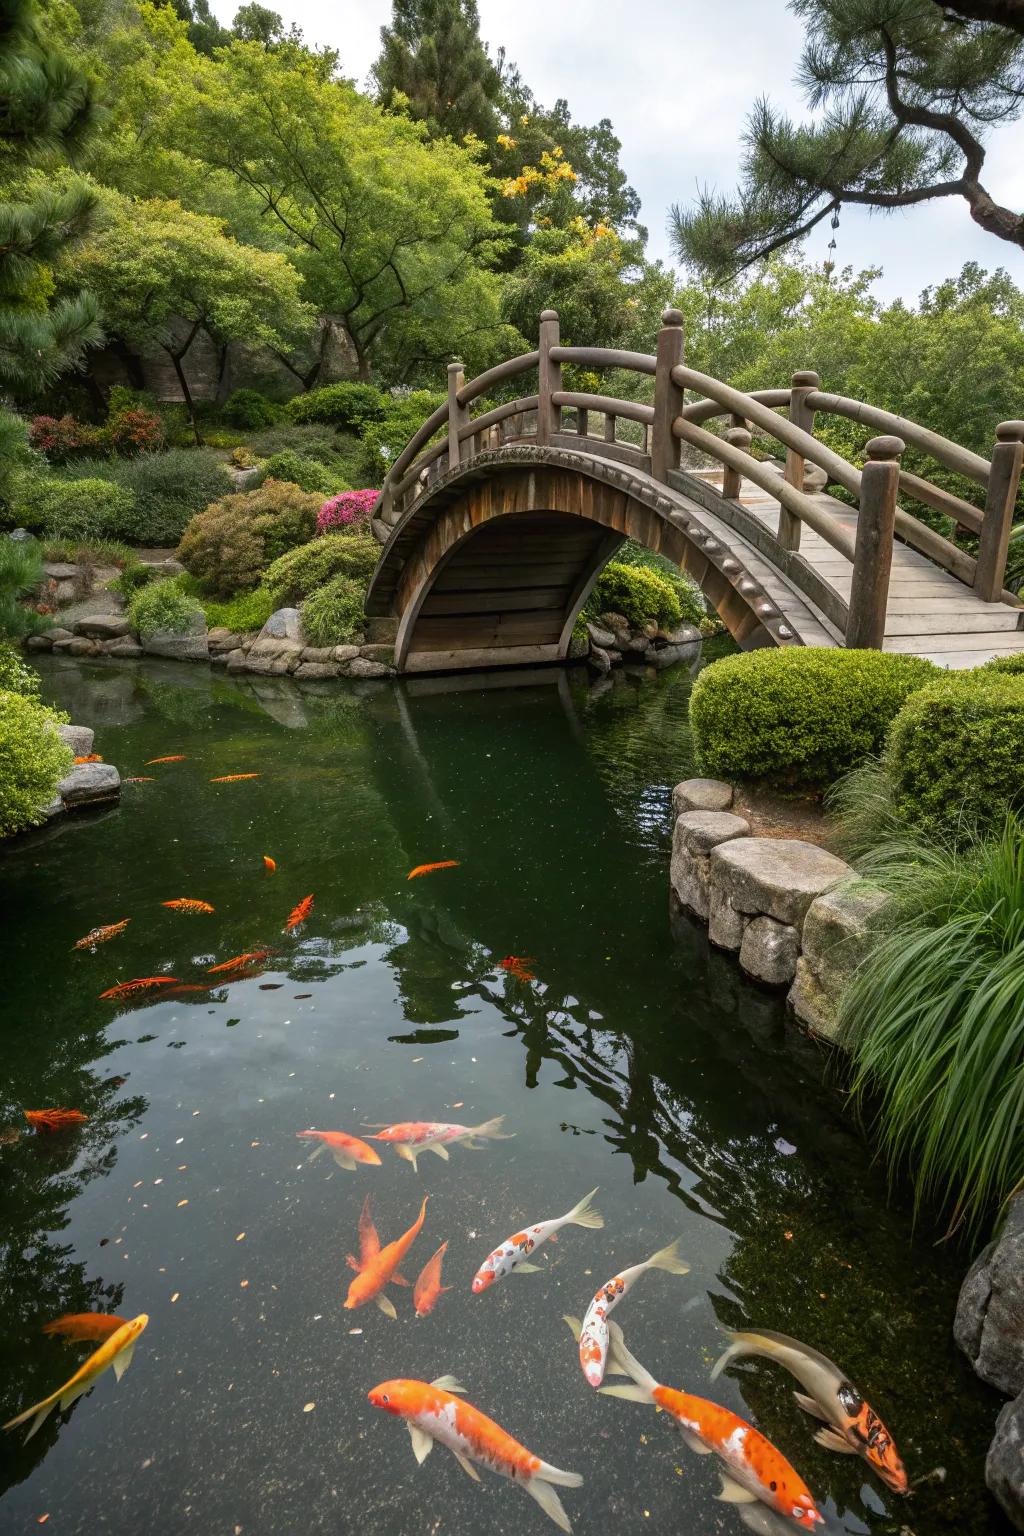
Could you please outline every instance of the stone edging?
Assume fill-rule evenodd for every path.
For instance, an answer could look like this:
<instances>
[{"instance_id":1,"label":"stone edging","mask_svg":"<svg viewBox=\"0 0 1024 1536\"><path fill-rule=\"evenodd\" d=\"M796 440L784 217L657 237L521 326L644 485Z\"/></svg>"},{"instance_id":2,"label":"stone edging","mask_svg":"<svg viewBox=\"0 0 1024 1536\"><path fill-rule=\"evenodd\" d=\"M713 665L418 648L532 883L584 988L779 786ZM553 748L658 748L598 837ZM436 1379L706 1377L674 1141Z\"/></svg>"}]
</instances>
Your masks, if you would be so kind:
<instances>
[{"instance_id":1,"label":"stone edging","mask_svg":"<svg viewBox=\"0 0 1024 1536\"><path fill-rule=\"evenodd\" d=\"M48 821L68 811L99 804L116 802L120 799L121 781L117 768L105 762L75 764L66 777L59 782L54 798L43 810ZM75 757L86 757L93 753L94 733L91 728L72 724L59 724L56 729L61 739L72 751Z\"/></svg>"}]
</instances>

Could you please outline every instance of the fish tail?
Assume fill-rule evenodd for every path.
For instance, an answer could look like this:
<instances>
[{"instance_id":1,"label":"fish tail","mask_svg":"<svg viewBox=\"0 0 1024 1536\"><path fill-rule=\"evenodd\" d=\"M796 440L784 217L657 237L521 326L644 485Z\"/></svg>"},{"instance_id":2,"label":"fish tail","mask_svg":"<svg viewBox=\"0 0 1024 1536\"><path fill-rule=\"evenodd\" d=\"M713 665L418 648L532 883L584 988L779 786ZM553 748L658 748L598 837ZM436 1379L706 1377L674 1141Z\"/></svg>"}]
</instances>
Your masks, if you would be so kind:
<instances>
[{"instance_id":1,"label":"fish tail","mask_svg":"<svg viewBox=\"0 0 1024 1536\"><path fill-rule=\"evenodd\" d=\"M531 1475L547 1483L565 1487L578 1487L582 1485L584 1480L581 1474L560 1469L542 1461L540 1467Z\"/></svg>"},{"instance_id":2,"label":"fish tail","mask_svg":"<svg viewBox=\"0 0 1024 1536\"><path fill-rule=\"evenodd\" d=\"M671 1243L651 1256L646 1262L645 1268L664 1270L673 1274L684 1275L690 1272L690 1265L680 1258L678 1251L678 1239Z\"/></svg>"},{"instance_id":3,"label":"fish tail","mask_svg":"<svg viewBox=\"0 0 1024 1536\"><path fill-rule=\"evenodd\" d=\"M33 1417L33 1422L26 1437L26 1443L36 1433L59 1400L60 1393L56 1393L28 1408L2 1426L4 1430L17 1428L29 1419Z\"/></svg>"},{"instance_id":4,"label":"fish tail","mask_svg":"<svg viewBox=\"0 0 1024 1536\"><path fill-rule=\"evenodd\" d=\"M472 1135L493 1139L511 1139L511 1137L502 1134L500 1129L504 1122L505 1116L500 1115L473 1128Z\"/></svg>"},{"instance_id":5,"label":"fish tail","mask_svg":"<svg viewBox=\"0 0 1024 1536\"><path fill-rule=\"evenodd\" d=\"M572 1528L567 1515L556 1492L549 1482L545 1481L541 1472L536 1472L522 1484L525 1489L554 1524L568 1536L571 1536Z\"/></svg>"},{"instance_id":6,"label":"fish tail","mask_svg":"<svg viewBox=\"0 0 1024 1536\"><path fill-rule=\"evenodd\" d=\"M599 1229L604 1227L604 1219L601 1215L590 1203L593 1197L598 1192L596 1188L588 1194L562 1219L565 1224L574 1224L587 1229Z\"/></svg>"},{"instance_id":7,"label":"fish tail","mask_svg":"<svg viewBox=\"0 0 1024 1536\"><path fill-rule=\"evenodd\" d=\"M727 1331L727 1335L732 1341L715 1363L710 1374L710 1381L716 1381L728 1366L736 1359L745 1355L760 1353L756 1340L756 1336L748 1334Z\"/></svg>"},{"instance_id":8,"label":"fish tail","mask_svg":"<svg viewBox=\"0 0 1024 1536\"><path fill-rule=\"evenodd\" d=\"M609 1371L618 1371L628 1376L634 1385L619 1387L601 1387L602 1391L607 1395L628 1397L632 1400L654 1402L654 1393L658 1385L657 1381L635 1358L626 1347L621 1327L609 1318L608 1325L610 1339L608 1362Z\"/></svg>"}]
</instances>

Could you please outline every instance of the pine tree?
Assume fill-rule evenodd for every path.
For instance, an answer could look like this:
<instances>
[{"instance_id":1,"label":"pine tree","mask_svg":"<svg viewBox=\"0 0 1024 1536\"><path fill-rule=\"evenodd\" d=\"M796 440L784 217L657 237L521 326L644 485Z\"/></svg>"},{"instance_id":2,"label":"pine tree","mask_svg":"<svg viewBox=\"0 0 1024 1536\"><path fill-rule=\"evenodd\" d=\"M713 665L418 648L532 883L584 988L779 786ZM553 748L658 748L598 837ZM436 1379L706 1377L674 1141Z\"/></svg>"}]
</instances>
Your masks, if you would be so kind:
<instances>
[{"instance_id":1,"label":"pine tree","mask_svg":"<svg viewBox=\"0 0 1024 1536\"><path fill-rule=\"evenodd\" d=\"M501 59L495 64L480 36L477 0L394 0L391 26L381 28L382 51L372 71L381 104L388 106L399 96L407 98L412 115L426 124L431 137L449 136L460 142L470 132L491 146L501 125L496 105L502 87Z\"/></svg>"}]
</instances>

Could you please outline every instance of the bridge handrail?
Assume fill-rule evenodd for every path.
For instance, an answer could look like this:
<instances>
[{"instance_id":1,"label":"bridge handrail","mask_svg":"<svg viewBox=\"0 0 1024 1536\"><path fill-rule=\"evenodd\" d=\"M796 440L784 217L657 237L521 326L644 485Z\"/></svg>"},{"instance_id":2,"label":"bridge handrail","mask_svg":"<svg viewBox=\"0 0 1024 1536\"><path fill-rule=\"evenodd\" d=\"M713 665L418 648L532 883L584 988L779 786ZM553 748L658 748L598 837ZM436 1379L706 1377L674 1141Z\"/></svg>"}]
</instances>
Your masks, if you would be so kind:
<instances>
[{"instance_id":1,"label":"bridge handrail","mask_svg":"<svg viewBox=\"0 0 1024 1536\"><path fill-rule=\"evenodd\" d=\"M447 424L449 415L449 406L446 402L432 413L411 437L405 447L390 466L385 481L385 485L404 473L419 451L442 426Z\"/></svg>"},{"instance_id":2,"label":"bridge handrail","mask_svg":"<svg viewBox=\"0 0 1024 1536\"><path fill-rule=\"evenodd\" d=\"M731 410L722 406L715 400L705 399L685 405L681 414L688 420L698 425L710 420L731 415ZM786 407L790 405L792 391L790 387L783 388L749 391L750 398L769 407Z\"/></svg>"},{"instance_id":3,"label":"bridge handrail","mask_svg":"<svg viewBox=\"0 0 1024 1536\"><path fill-rule=\"evenodd\" d=\"M811 409L845 417L884 432L898 435L948 468L973 480L984 488L988 485L990 470L989 461L939 434L908 419L861 401L816 390L806 396L806 404Z\"/></svg>"},{"instance_id":4,"label":"bridge handrail","mask_svg":"<svg viewBox=\"0 0 1024 1536\"><path fill-rule=\"evenodd\" d=\"M505 361L485 371L472 380L457 389L458 404L464 407L496 385L538 366L539 352L536 350Z\"/></svg>"},{"instance_id":5,"label":"bridge handrail","mask_svg":"<svg viewBox=\"0 0 1024 1536\"><path fill-rule=\"evenodd\" d=\"M591 410L649 425L653 423L655 416L654 407L642 403L618 398L579 392L555 391L551 397L553 405L560 408L573 408L589 411Z\"/></svg>"},{"instance_id":6,"label":"bridge handrail","mask_svg":"<svg viewBox=\"0 0 1024 1536\"><path fill-rule=\"evenodd\" d=\"M535 394L505 403L473 419L458 431L459 442L468 440L504 419L536 409L539 397Z\"/></svg>"},{"instance_id":7,"label":"bridge handrail","mask_svg":"<svg viewBox=\"0 0 1024 1536\"><path fill-rule=\"evenodd\" d=\"M657 370L657 359L652 355L611 348L592 347L553 346L549 351L548 356L553 364L569 363L581 368L618 368L654 376Z\"/></svg>"}]
</instances>

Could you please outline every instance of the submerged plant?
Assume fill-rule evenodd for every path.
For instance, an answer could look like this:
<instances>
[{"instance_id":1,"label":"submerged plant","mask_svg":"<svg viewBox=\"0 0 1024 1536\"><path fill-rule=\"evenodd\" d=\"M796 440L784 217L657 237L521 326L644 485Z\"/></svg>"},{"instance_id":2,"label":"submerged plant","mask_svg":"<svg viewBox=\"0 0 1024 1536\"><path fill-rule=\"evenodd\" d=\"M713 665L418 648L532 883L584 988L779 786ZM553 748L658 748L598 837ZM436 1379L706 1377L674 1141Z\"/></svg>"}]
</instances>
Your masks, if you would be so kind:
<instances>
[{"instance_id":1,"label":"submerged plant","mask_svg":"<svg viewBox=\"0 0 1024 1536\"><path fill-rule=\"evenodd\" d=\"M1024 828L1011 814L1000 836L954 849L929 839L895 835L861 860L861 872L890 895L882 916L879 939L841 1000L840 1021L855 1064L853 1094L863 1108L871 1104L881 1147L892 1171L906 1165L913 1175L916 1205L928 1200L951 1211L951 1230L961 1225L973 1233L1024 1177Z\"/></svg>"}]
</instances>

